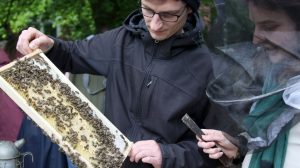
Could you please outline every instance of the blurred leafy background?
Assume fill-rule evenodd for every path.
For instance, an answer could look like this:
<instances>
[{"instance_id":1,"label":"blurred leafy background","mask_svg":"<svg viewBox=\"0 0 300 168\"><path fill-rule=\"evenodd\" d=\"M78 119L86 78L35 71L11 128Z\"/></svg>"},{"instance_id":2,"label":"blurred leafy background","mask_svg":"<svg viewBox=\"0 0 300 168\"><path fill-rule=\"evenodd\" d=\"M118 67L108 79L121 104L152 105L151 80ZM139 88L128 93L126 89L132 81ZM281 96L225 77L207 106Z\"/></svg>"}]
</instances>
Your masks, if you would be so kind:
<instances>
[{"instance_id":1,"label":"blurred leafy background","mask_svg":"<svg viewBox=\"0 0 300 168\"><path fill-rule=\"evenodd\" d=\"M83 38L91 34L95 34L120 25L129 13L138 7L138 0L58 0L60 1L52 0L0 0L0 41L16 35L24 29L30 26L33 26L48 34L66 39L76 39ZM213 7L213 0L202 0L202 6Z\"/></svg>"},{"instance_id":2,"label":"blurred leafy background","mask_svg":"<svg viewBox=\"0 0 300 168\"><path fill-rule=\"evenodd\" d=\"M36 27L49 34L56 36L60 36L67 39L75 39L82 38L88 35L93 34L120 25L125 16L138 5L137 0L58 0L60 1L52 0L0 0L0 40L4 40L10 36L17 34L22 30L30 26Z\"/></svg>"}]
</instances>

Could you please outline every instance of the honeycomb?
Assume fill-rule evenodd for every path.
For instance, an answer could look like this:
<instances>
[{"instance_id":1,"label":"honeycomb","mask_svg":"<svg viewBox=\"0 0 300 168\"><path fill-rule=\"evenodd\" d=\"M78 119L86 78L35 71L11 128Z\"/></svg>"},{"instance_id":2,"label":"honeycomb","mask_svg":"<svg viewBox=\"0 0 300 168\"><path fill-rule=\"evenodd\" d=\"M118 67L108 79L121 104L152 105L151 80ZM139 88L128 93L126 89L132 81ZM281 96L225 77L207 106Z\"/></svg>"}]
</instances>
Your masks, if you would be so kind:
<instances>
[{"instance_id":1,"label":"honeycomb","mask_svg":"<svg viewBox=\"0 0 300 168\"><path fill-rule=\"evenodd\" d=\"M74 164L81 168L91 167L96 168L113 168L120 167L128 154L132 143L88 100L51 62L39 49L31 54L0 68L0 86L23 110L43 131L45 135L49 136L53 142L59 145L61 150L69 156Z\"/></svg>"}]
</instances>

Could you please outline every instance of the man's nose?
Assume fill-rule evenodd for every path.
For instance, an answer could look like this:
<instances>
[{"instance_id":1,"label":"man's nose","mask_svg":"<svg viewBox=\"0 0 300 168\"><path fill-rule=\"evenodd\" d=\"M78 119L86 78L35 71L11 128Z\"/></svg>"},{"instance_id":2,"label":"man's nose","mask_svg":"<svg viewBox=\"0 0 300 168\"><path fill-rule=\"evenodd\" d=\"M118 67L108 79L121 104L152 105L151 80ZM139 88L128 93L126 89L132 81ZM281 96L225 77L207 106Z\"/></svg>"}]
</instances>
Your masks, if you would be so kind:
<instances>
[{"instance_id":1,"label":"man's nose","mask_svg":"<svg viewBox=\"0 0 300 168\"><path fill-rule=\"evenodd\" d=\"M150 28L155 31L156 31L162 28L163 24L163 22L158 14L155 14L152 19L150 23Z\"/></svg>"}]
</instances>

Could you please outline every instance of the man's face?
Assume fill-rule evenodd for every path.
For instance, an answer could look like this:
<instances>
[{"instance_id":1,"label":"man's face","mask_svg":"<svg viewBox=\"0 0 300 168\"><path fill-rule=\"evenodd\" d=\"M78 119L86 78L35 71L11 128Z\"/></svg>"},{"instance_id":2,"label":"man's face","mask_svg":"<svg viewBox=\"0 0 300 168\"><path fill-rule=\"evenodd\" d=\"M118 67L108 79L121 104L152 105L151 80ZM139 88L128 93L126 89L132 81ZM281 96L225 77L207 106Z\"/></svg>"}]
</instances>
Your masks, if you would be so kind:
<instances>
[{"instance_id":1,"label":"man's face","mask_svg":"<svg viewBox=\"0 0 300 168\"><path fill-rule=\"evenodd\" d=\"M260 8L249 2L249 11L250 19L254 22L255 26L253 41L254 44L259 44L263 46L268 55L270 59L273 63L278 63L284 59L290 56L287 51L292 52L297 51L298 45L298 41L296 28L296 24L288 16L284 11L280 10L269 10L262 8Z\"/></svg>"},{"instance_id":2,"label":"man's face","mask_svg":"<svg viewBox=\"0 0 300 168\"><path fill-rule=\"evenodd\" d=\"M155 15L151 18L152 17L146 17L144 14L144 19L148 29L153 39L161 41L167 39L173 35L179 33L181 33L183 27L186 22L188 15L191 11L191 9L187 7L185 3L183 1L179 0L141 0L141 7L148 11L153 11L156 13L164 13L171 14L179 16L177 21L173 22L167 22L163 20L162 19L158 14L153 14Z\"/></svg>"}]
</instances>

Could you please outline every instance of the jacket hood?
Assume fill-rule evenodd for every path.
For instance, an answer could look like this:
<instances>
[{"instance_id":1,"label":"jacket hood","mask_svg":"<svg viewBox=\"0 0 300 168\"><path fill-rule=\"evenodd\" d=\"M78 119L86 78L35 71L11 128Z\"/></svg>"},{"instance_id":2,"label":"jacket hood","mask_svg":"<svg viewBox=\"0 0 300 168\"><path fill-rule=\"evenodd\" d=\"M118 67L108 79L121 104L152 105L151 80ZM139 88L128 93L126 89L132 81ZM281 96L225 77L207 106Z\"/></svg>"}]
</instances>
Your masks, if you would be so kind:
<instances>
[{"instance_id":1,"label":"jacket hood","mask_svg":"<svg viewBox=\"0 0 300 168\"><path fill-rule=\"evenodd\" d=\"M197 14L193 13L191 13L188 18L186 23L184 27L184 33L172 36L170 38L160 42L160 43L164 43L167 41L172 41L172 47L181 47L185 46L198 45L203 43L202 30L204 29L204 25L202 20L201 19ZM147 42L151 41L152 44L153 40L148 30L144 20L143 16L140 12L140 10L136 9L138 10L133 11L126 19L123 24L127 30L132 32L135 35L137 35L144 39Z\"/></svg>"}]
</instances>

